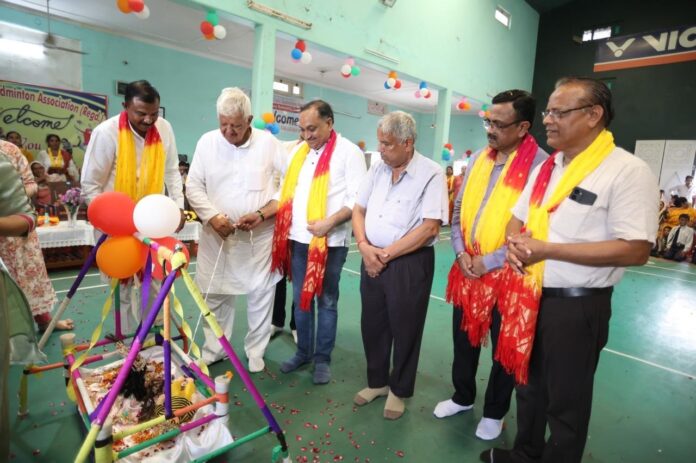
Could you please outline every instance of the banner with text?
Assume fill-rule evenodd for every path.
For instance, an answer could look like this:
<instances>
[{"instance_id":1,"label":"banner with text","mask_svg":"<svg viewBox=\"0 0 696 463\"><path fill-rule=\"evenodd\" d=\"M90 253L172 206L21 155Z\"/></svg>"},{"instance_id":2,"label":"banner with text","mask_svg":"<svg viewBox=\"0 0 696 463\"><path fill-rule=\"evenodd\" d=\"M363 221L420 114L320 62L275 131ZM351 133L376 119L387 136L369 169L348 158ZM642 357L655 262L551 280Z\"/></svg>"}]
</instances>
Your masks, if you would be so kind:
<instances>
[{"instance_id":1,"label":"banner with text","mask_svg":"<svg viewBox=\"0 0 696 463\"><path fill-rule=\"evenodd\" d=\"M675 63L696 60L696 26L684 26L669 30L614 37L598 44L593 72L598 72Z\"/></svg>"},{"instance_id":2,"label":"banner with text","mask_svg":"<svg viewBox=\"0 0 696 463\"><path fill-rule=\"evenodd\" d=\"M5 134L11 131L20 132L24 148L32 152L35 158L39 151L46 149L45 137L50 133L55 133L61 138L64 148L71 152L76 163L81 168L85 150L90 138L92 130L101 122L107 118L107 95L60 89L0 80L0 131Z\"/></svg>"}]
</instances>

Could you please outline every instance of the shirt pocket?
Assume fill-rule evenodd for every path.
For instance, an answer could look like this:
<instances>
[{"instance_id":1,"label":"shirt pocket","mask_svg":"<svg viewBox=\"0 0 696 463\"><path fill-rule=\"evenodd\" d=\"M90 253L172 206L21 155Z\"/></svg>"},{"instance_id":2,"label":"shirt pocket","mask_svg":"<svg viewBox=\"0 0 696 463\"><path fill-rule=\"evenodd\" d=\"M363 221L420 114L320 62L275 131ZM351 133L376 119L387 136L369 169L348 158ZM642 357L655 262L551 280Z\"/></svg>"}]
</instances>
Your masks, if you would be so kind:
<instances>
[{"instance_id":1,"label":"shirt pocket","mask_svg":"<svg viewBox=\"0 0 696 463\"><path fill-rule=\"evenodd\" d=\"M557 216L552 218L554 231L569 241L584 241L582 238L586 237L586 233L583 232L583 227L587 221L588 216L593 207L592 205L583 205L567 198L555 214Z\"/></svg>"},{"instance_id":2,"label":"shirt pocket","mask_svg":"<svg viewBox=\"0 0 696 463\"><path fill-rule=\"evenodd\" d=\"M246 173L245 183L247 191L260 191L265 189L268 183L269 179L269 175L267 171L263 169L259 168L251 169Z\"/></svg>"},{"instance_id":3,"label":"shirt pocket","mask_svg":"<svg viewBox=\"0 0 696 463\"><path fill-rule=\"evenodd\" d=\"M402 197L395 197L390 199L385 203L384 220L390 225L399 229L402 229L408 226L412 218L412 209L414 201L413 199Z\"/></svg>"}]
</instances>

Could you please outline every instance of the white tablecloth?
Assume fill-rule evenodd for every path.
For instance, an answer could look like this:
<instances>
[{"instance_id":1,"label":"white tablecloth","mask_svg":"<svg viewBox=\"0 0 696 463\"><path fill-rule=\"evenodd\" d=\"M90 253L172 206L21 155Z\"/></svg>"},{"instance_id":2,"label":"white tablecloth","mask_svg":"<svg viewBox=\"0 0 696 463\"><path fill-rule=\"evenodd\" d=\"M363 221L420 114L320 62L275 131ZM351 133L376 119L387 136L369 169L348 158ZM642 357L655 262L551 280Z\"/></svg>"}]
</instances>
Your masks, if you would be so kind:
<instances>
[{"instance_id":1,"label":"white tablecloth","mask_svg":"<svg viewBox=\"0 0 696 463\"><path fill-rule=\"evenodd\" d=\"M99 234L92 225L83 220L79 220L74 228L69 227L67 221L61 221L58 225L52 226L41 226L36 229L40 243L41 248L52 248L74 246L94 246L98 238ZM181 241L198 241L200 236L201 226L201 222L187 222L184 227L175 237Z\"/></svg>"},{"instance_id":2,"label":"white tablecloth","mask_svg":"<svg viewBox=\"0 0 696 463\"><path fill-rule=\"evenodd\" d=\"M58 225L52 226L44 225L36 228L41 248L52 248L74 246L93 246L96 244L94 227L83 220L78 220L74 228L69 227L67 221L61 221Z\"/></svg>"}]
</instances>

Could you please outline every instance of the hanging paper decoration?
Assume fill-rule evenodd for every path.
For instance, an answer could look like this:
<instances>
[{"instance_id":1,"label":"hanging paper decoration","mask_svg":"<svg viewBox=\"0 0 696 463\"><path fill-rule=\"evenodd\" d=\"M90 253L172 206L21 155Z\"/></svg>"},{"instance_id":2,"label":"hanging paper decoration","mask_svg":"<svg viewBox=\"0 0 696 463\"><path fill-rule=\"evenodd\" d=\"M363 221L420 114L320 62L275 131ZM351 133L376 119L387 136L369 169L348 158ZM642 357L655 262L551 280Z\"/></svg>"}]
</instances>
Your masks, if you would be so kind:
<instances>
[{"instance_id":1,"label":"hanging paper decoration","mask_svg":"<svg viewBox=\"0 0 696 463\"><path fill-rule=\"evenodd\" d=\"M275 114L268 112L262 114L260 118L254 118L253 123L254 128L261 130L267 130L274 135L276 135L280 132L280 128L279 124L275 120Z\"/></svg>"},{"instance_id":2,"label":"hanging paper decoration","mask_svg":"<svg viewBox=\"0 0 696 463\"><path fill-rule=\"evenodd\" d=\"M398 79L398 75L396 71L390 71L384 84L385 89L392 89L396 90L400 89L402 85L402 81Z\"/></svg>"},{"instance_id":3,"label":"hanging paper decoration","mask_svg":"<svg viewBox=\"0 0 696 463\"><path fill-rule=\"evenodd\" d=\"M457 105L457 109L461 111L467 111L472 108L466 97L462 97L458 103Z\"/></svg>"},{"instance_id":4,"label":"hanging paper decoration","mask_svg":"<svg viewBox=\"0 0 696 463\"><path fill-rule=\"evenodd\" d=\"M447 143L443 145L442 156L442 160L445 161L449 161L454 155L453 145L451 143Z\"/></svg>"},{"instance_id":5,"label":"hanging paper decoration","mask_svg":"<svg viewBox=\"0 0 696 463\"><path fill-rule=\"evenodd\" d=\"M303 40L299 39L295 42L295 46L291 52L291 57L295 63L300 62L303 64L307 64L311 63L312 59L312 55L306 50L306 44Z\"/></svg>"},{"instance_id":6,"label":"hanging paper decoration","mask_svg":"<svg viewBox=\"0 0 696 463\"><path fill-rule=\"evenodd\" d=\"M342 66L340 70L341 74L344 78L348 78L352 76L358 76L360 73L360 69L355 63L354 58L348 57Z\"/></svg>"},{"instance_id":7,"label":"hanging paper decoration","mask_svg":"<svg viewBox=\"0 0 696 463\"><path fill-rule=\"evenodd\" d=\"M425 81L421 81L419 85L419 90L416 91L414 95L417 99L418 98L422 97L427 99L431 97L432 93L429 89L426 82Z\"/></svg>"},{"instance_id":8,"label":"hanging paper decoration","mask_svg":"<svg viewBox=\"0 0 696 463\"><path fill-rule=\"evenodd\" d=\"M149 8L145 5L144 0L116 0L117 7L122 13L127 14L133 13L137 17L140 19L146 19L150 16L150 12Z\"/></svg>"},{"instance_id":9,"label":"hanging paper decoration","mask_svg":"<svg viewBox=\"0 0 696 463\"><path fill-rule=\"evenodd\" d=\"M226 37L226 29L223 25L219 24L219 18L215 10L209 10L206 15L206 19L200 23L200 30L206 40L215 40L213 39L221 40Z\"/></svg>"}]
</instances>

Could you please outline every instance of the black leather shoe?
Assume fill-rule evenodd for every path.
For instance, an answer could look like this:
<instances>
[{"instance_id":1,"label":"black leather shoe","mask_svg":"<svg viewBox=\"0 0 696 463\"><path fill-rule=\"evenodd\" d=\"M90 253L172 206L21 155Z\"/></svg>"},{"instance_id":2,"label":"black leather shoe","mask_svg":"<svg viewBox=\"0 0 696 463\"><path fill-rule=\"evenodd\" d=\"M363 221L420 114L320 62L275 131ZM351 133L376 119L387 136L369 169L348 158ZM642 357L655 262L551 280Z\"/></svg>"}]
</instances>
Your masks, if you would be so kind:
<instances>
[{"instance_id":1,"label":"black leather shoe","mask_svg":"<svg viewBox=\"0 0 696 463\"><path fill-rule=\"evenodd\" d=\"M482 452L479 457L482 462L487 463L512 463L511 454L510 450L501 449L497 448L492 448Z\"/></svg>"}]
</instances>

